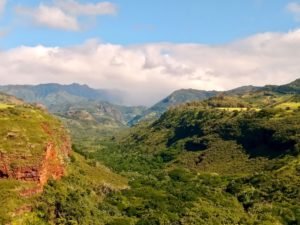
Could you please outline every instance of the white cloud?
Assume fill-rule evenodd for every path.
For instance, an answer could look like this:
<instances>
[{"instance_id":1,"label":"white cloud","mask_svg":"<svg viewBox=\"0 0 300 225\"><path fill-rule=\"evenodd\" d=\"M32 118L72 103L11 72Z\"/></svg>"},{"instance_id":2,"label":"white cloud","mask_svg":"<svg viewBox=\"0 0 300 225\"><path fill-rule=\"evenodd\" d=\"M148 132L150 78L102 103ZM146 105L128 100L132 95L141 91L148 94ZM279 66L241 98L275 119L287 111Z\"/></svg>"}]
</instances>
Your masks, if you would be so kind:
<instances>
[{"instance_id":1,"label":"white cloud","mask_svg":"<svg viewBox=\"0 0 300 225\"><path fill-rule=\"evenodd\" d=\"M79 30L79 25L77 20L76 17L68 15L59 8L55 7L50 7L42 4L35 8L34 9L22 7L18 7L17 10L18 13L29 17L30 21L34 24L40 26L44 26L52 28L56 28L59 29L76 31Z\"/></svg>"},{"instance_id":2,"label":"white cloud","mask_svg":"<svg viewBox=\"0 0 300 225\"><path fill-rule=\"evenodd\" d=\"M1 15L5 8L6 4L6 0L0 0L0 15Z\"/></svg>"},{"instance_id":3,"label":"white cloud","mask_svg":"<svg viewBox=\"0 0 300 225\"><path fill-rule=\"evenodd\" d=\"M41 26L65 30L77 31L85 27L80 22L80 17L82 16L87 17L103 15L109 15L117 13L117 9L115 5L109 2L89 3L82 4L74 0L55 0L52 5L48 5L42 4L34 8L24 7L22 6L16 7L16 12L21 15L28 17L31 23L31 24Z\"/></svg>"},{"instance_id":4,"label":"white cloud","mask_svg":"<svg viewBox=\"0 0 300 225\"><path fill-rule=\"evenodd\" d=\"M294 2L289 3L286 7L287 11L288 11L293 14L295 21L299 22L300 20L300 3Z\"/></svg>"},{"instance_id":5,"label":"white cloud","mask_svg":"<svg viewBox=\"0 0 300 225\"><path fill-rule=\"evenodd\" d=\"M83 4L82 4L74 0L55 0L55 4L66 12L76 15L107 15L116 14L117 12L117 7L113 4L109 2L87 3Z\"/></svg>"},{"instance_id":6,"label":"white cloud","mask_svg":"<svg viewBox=\"0 0 300 225\"><path fill-rule=\"evenodd\" d=\"M183 44L161 43L130 46L126 46L98 43L93 40L81 45L68 48L38 46L34 47L23 46L0 53L0 84L19 83L35 84L48 82L71 83L75 82L84 83L96 88L106 88L119 89L127 93L126 103L135 104L145 104L150 105L164 97L174 90L181 88L192 88L209 90L214 89L222 90L244 85L284 84L300 77L300 29L286 33L269 33L259 34L240 41L225 45L213 46L194 44Z\"/></svg>"}]
</instances>

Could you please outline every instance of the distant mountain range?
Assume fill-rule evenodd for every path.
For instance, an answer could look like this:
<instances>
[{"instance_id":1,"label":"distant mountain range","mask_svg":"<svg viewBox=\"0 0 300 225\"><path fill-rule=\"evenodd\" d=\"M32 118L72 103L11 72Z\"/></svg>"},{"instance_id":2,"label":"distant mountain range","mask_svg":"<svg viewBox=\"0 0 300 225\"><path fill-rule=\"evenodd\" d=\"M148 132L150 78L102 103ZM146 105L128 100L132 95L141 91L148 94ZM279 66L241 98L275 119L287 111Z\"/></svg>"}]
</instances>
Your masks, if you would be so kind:
<instances>
[{"instance_id":1,"label":"distant mountain range","mask_svg":"<svg viewBox=\"0 0 300 225\"><path fill-rule=\"evenodd\" d=\"M52 113L58 116L65 121L66 126L71 127L77 127L71 130L79 130L78 135L89 134L89 132L99 132L105 128L106 132L110 128L114 129L126 126L128 122L141 113L147 108L140 106L133 107L118 105L122 100L122 93L118 91L95 89L91 88L86 85L74 84L67 85L53 84L29 85L16 85L0 86L0 92L1 92L15 96L27 102L41 104L47 108ZM93 124L92 129L85 130L89 124Z\"/></svg>"},{"instance_id":2,"label":"distant mountain range","mask_svg":"<svg viewBox=\"0 0 300 225\"><path fill-rule=\"evenodd\" d=\"M74 83L69 85L65 85L50 83L51 84L29 85L14 85L0 86L0 92L12 95L25 101L31 103L40 103L47 107L50 112L61 115L70 114L70 111L85 109L90 113L98 110L98 113L108 116L120 123L126 123L133 116L129 116L138 109L144 110L144 107L129 107L116 105L122 103L122 94L120 91L116 91L100 89L94 89L87 86Z\"/></svg>"},{"instance_id":3,"label":"distant mountain range","mask_svg":"<svg viewBox=\"0 0 300 225\"><path fill-rule=\"evenodd\" d=\"M203 100L207 99L214 96L223 95L243 95L247 93L255 92L260 91L271 91L284 94L291 93L295 94L300 93L300 78L288 84L279 86L273 85L269 85L262 87L254 86L248 85L250 86L244 86L236 88L231 90L225 91L210 91L190 89L184 89L178 90L174 92L167 97L145 111L140 115L138 115L129 122L130 126L136 124L140 121L145 120L151 120L160 116L165 112L166 112L169 107L178 105L189 102Z\"/></svg>"},{"instance_id":4,"label":"distant mountain range","mask_svg":"<svg viewBox=\"0 0 300 225\"><path fill-rule=\"evenodd\" d=\"M74 96L79 97L91 100L105 101L116 104L121 104L122 100L122 93L116 90L96 89L91 88L86 85L82 85L75 83L68 85L64 85L53 83L48 84L32 85L12 85L0 86L0 91L6 93L10 94L23 99L28 102L39 102L49 104L52 102L55 95L60 95L68 99L65 100L76 101L77 100L71 97Z\"/></svg>"},{"instance_id":5,"label":"distant mountain range","mask_svg":"<svg viewBox=\"0 0 300 225\"><path fill-rule=\"evenodd\" d=\"M165 112L169 107L178 105L189 102L203 100L207 99L214 96L223 95L242 95L253 92L273 92L285 94L290 93L300 93L300 79L298 79L288 84L278 86L274 85L268 85L263 87L251 86L245 86L236 88L225 92L217 91L210 91L190 89L181 89L174 92L148 109L142 106L132 107L119 105L122 101L122 93L119 91L115 91L100 89L94 89L87 86L74 83L69 85L51 84L29 85L16 85L0 86L0 91L20 98L27 102L36 103L40 103L46 106L49 111L64 118L103 125L117 127L129 125L133 125L143 120L149 120L157 118Z\"/></svg>"}]
</instances>

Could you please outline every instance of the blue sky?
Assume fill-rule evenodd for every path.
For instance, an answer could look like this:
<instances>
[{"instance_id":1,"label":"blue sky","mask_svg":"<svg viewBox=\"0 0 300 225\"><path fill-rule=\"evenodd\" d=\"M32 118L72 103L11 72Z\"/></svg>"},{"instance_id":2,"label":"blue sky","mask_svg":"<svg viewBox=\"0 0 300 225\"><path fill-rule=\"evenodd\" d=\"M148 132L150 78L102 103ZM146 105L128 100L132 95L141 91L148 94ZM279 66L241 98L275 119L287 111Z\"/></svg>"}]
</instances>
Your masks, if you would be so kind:
<instances>
[{"instance_id":1,"label":"blue sky","mask_svg":"<svg viewBox=\"0 0 300 225\"><path fill-rule=\"evenodd\" d=\"M88 28L78 31L68 31L40 26L34 26L28 22L24 22L24 18L16 13L16 6L31 7L37 7L42 1L36 0L8 0L6 8L0 22L0 26L6 33L5 37L2 37L0 47L6 49L22 45L34 46L40 44L47 46L69 46L82 43L86 40L95 38L107 43L127 45L160 42L185 43L218 44L222 44L238 40L257 33L268 32L284 32L295 29L300 25L300 23L294 20L293 15L286 10L286 6L292 1L284 0L228 0L224 1L216 0L144 0L115 0L111 1L118 9L116 15L103 15L84 18L85 23L89 23ZM97 3L97 0L81 1L80 4L93 3ZM53 5L52 0L44 0L42 3L46 5Z\"/></svg>"},{"instance_id":2,"label":"blue sky","mask_svg":"<svg viewBox=\"0 0 300 225\"><path fill-rule=\"evenodd\" d=\"M300 0L109 0L105 2L98 0L0 0L0 84L79 83L102 89L116 89L124 92L124 104L135 105L152 105L175 90L183 88L191 88L205 90L226 90L245 85L285 84L300 77Z\"/></svg>"}]
</instances>

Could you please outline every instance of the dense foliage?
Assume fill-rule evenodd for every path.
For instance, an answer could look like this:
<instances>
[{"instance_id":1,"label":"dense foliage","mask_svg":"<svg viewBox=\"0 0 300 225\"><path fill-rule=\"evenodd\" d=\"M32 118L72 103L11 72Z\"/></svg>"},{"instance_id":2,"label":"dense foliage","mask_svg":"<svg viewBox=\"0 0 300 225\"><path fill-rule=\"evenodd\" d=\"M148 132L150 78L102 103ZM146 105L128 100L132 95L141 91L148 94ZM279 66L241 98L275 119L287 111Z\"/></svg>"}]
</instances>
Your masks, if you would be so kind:
<instances>
[{"instance_id":1,"label":"dense foliage","mask_svg":"<svg viewBox=\"0 0 300 225\"><path fill-rule=\"evenodd\" d=\"M238 96L219 95L206 100L193 102L172 107L158 119L146 121L130 128L116 132L110 129L109 136L98 136L97 132L90 135L81 135L76 126L69 126L73 135L73 149L76 153L70 158L68 175L60 181L50 181L43 194L37 197L32 211L23 216L20 224L61 224L146 225L170 224L175 225L206 224L210 225L227 224L285 224L300 224L300 108L297 81L286 87L269 86L263 88L247 87L232 92ZM84 123L85 129L91 127L93 123ZM248 88L255 92L244 93ZM100 164L110 167L112 172Z\"/></svg>"},{"instance_id":2,"label":"dense foliage","mask_svg":"<svg viewBox=\"0 0 300 225\"><path fill-rule=\"evenodd\" d=\"M206 101L190 103L171 109L155 122L142 123L126 131L111 138L87 140L77 143L76 150L88 159L97 159L124 176L128 177L130 189L109 193L96 210L102 215L101 220L103 224L298 224L300 220L299 213L300 207L298 203L300 199L299 181L300 112L298 108L290 108L280 107L272 101L272 105L256 100L255 104L248 100L248 96L242 99L238 98L221 96L212 98ZM298 96L274 96L274 100L279 99L286 104L294 105Z\"/></svg>"}]
</instances>

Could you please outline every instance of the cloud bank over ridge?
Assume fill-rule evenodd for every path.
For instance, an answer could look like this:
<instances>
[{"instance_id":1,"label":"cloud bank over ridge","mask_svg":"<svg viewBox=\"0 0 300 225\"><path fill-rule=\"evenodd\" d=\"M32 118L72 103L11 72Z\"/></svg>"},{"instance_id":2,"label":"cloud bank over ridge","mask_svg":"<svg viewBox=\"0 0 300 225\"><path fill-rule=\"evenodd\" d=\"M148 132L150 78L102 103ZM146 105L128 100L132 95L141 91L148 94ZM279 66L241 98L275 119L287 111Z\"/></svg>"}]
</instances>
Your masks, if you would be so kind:
<instances>
[{"instance_id":1,"label":"cloud bank over ridge","mask_svg":"<svg viewBox=\"0 0 300 225\"><path fill-rule=\"evenodd\" d=\"M90 40L83 44L67 48L38 46L34 47L23 46L5 51L0 52L0 84L33 84L53 82L60 83L71 83L75 82L87 84L95 88L119 89L127 93L125 104L134 104L151 105L174 90L182 88L190 88L210 90L214 89L223 90L249 84L258 85L286 83L300 77L300 30L296 30L286 33L264 33L255 35L248 38L224 45L213 46L197 44L186 44L158 43L130 46L124 46L98 42L94 40Z\"/></svg>"}]
</instances>

